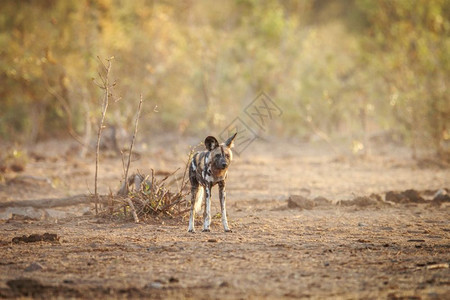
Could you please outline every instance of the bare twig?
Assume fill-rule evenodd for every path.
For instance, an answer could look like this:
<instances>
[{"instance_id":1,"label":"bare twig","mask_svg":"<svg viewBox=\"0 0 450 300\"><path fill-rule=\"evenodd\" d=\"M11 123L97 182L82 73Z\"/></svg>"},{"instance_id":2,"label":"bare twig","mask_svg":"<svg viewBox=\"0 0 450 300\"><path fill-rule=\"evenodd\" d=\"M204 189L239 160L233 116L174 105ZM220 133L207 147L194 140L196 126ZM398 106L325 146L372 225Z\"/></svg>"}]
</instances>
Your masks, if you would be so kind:
<instances>
[{"instance_id":1,"label":"bare twig","mask_svg":"<svg viewBox=\"0 0 450 300\"><path fill-rule=\"evenodd\" d=\"M139 223L139 219L137 215L136 210L133 204L133 203L130 198L127 198L127 202L131 210L133 217L135 221L135 223Z\"/></svg>"},{"instance_id":2,"label":"bare twig","mask_svg":"<svg viewBox=\"0 0 450 300\"><path fill-rule=\"evenodd\" d=\"M100 86L104 91L104 97L102 107L102 115L98 130L96 150L96 158L95 179L95 187L94 191L95 201L95 210L96 216L98 213L98 191L97 186L98 176L99 154L101 134L104 127L104 122L109 102L110 91L109 76L112 64L112 58L107 60L108 64L107 66L99 59L105 71L104 77L100 75L102 82L102 86Z\"/></svg>"},{"instance_id":3,"label":"bare twig","mask_svg":"<svg viewBox=\"0 0 450 300\"><path fill-rule=\"evenodd\" d=\"M170 173L163 178L160 182L162 183L166 181L169 177L173 176L180 168L177 168L174 172Z\"/></svg>"},{"instance_id":4,"label":"bare twig","mask_svg":"<svg viewBox=\"0 0 450 300\"><path fill-rule=\"evenodd\" d=\"M125 171L124 181L126 182L126 188L127 192L129 190L128 181L127 182L128 175L131 159L132 152L136 136L137 135L138 125L139 120L142 107L143 100L142 93L140 96L140 100L138 108L137 116L135 122L135 127L131 143L130 147L129 152L126 170Z\"/></svg>"},{"instance_id":5,"label":"bare twig","mask_svg":"<svg viewBox=\"0 0 450 300\"><path fill-rule=\"evenodd\" d=\"M129 187L128 174L131 161L131 157L134 144L137 133L138 128L138 124L142 107L143 100L142 93L140 96L140 100L138 108L138 110L135 122L135 127L130 147L129 152L127 164L124 174L124 183L125 191L122 191L123 194L128 195L129 189ZM129 206L134 219L136 223L139 223L139 219L137 215L136 210L130 198L127 198L127 202ZM123 159L123 154L122 157L122 163L124 166Z\"/></svg>"}]
</instances>

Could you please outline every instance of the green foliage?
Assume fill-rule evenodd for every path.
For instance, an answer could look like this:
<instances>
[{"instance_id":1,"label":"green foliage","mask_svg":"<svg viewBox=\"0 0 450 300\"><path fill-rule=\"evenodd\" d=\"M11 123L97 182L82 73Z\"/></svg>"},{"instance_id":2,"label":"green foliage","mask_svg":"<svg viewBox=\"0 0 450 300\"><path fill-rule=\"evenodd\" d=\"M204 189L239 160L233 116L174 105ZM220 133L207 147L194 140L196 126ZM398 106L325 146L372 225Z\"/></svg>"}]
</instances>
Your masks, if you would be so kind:
<instances>
[{"instance_id":1,"label":"green foliage","mask_svg":"<svg viewBox=\"0 0 450 300\"><path fill-rule=\"evenodd\" d=\"M448 132L450 124L450 98L447 87L450 76L449 54L450 32L450 2L441 0L391 1L357 1L357 7L368 22L361 27L363 50L371 53L367 61L376 74L384 79L384 89L383 94L389 101L391 107L392 125L401 128L414 146L420 146L420 141L424 144L432 145L438 152L442 152L441 143L444 139L448 139ZM380 108L380 113L387 111L384 106ZM374 98L373 102L377 104Z\"/></svg>"},{"instance_id":2,"label":"green foliage","mask_svg":"<svg viewBox=\"0 0 450 300\"><path fill-rule=\"evenodd\" d=\"M196 132L220 130L241 113L242 109L261 91L268 93L284 111L283 116L273 122L278 134L307 136L316 130L331 135L343 132L356 136L379 130L397 130L415 147L432 144L440 152L442 143L449 135L450 101L447 89L450 72L450 2L443 0L397 0L279 1L275 0L195 1L99 0L63 1L11 1L0 3L0 98L2 109L0 116L0 136L9 140L24 139L34 140L63 132L71 127L81 134L85 129L85 118L94 119L100 111L101 92L90 80L98 77L98 57L115 57L112 75L118 82L113 94L122 101L112 104L109 123L131 123L135 110L134 104L140 93L158 106L159 113L142 121L151 132L180 131ZM151 110L154 106L148 105L144 110Z\"/></svg>"}]
</instances>

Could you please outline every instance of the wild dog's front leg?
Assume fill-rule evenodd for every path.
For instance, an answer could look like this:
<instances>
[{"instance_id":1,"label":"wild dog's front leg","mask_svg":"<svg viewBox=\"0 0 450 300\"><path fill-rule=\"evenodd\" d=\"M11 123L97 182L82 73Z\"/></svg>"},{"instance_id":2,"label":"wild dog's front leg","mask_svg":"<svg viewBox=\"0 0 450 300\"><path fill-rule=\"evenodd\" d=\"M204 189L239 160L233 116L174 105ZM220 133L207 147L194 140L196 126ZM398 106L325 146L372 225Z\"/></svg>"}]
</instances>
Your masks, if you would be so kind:
<instances>
[{"instance_id":1,"label":"wild dog's front leg","mask_svg":"<svg viewBox=\"0 0 450 300\"><path fill-rule=\"evenodd\" d=\"M203 232L208 232L210 231L211 215L211 211L210 213L211 207L211 199L210 201L211 195L211 185L209 184L208 183L205 187L205 206L204 217Z\"/></svg>"},{"instance_id":2,"label":"wild dog's front leg","mask_svg":"<svg viewBox=\"0 0 450 300\"><path fill-rule=\"evenodd\" d=\"M221 181L218 183L219 189L219 194L221 209L221 213L222 221L225 233L226 232L231 232L231 231L228 226L227 218L226 205L226 196L225 185L225 181Z\"/></svg>"},{"instance_id":3,"label":"wild dog's front leg","mask_svg":"<svg viewBox=\"0 0 450 300\"><path fill-rule=\"evenodd\" d=\"M191 189L191 205L189 223L188 232L195 232L194 226L195 212L195 208L194 210L195 205L196 197L198 189L198 186L192 186Z\"/></svg>"}]
</instances>

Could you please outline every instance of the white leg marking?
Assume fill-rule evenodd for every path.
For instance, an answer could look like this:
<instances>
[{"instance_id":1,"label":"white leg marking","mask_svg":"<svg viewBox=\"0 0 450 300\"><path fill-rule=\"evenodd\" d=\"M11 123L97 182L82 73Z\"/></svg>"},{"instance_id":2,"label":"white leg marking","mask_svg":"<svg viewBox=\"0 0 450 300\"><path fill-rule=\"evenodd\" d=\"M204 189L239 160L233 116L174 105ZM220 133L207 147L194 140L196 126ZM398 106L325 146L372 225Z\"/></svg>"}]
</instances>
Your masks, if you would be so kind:
<instances>
[{"instance_id":1,"label":"white leg marking","mask_svg":"<svg viewBox=\"0 0 450 300\"><path fill-rule=\"evenodd\" d=\"M219 186L219 193L221 208L221 214L222 222L224 229L225 232L231 232L231 230L229 228L227 220L226 203L226 199L225 184L221 185L223 186Z\"/></svg>"},{"instance_id":2,"label":"white leg marking","mask_svg":"<svg viewBox=\"0 0 450 300\"><path fill-rule=\"evenodd\" d=\"M202 206L204 198L204 189L201 185L200 187L199 185L196 197L195 202L194 210L196 214L200 213Z\"/></svg>"},{"instance_id":3,"label":"white leg marking","mask_svg":"<svg viewBox=\"0 0 450 300\"><path fill-rule=\"evenodd\" d=\"M189 222L188 232L195 232L194 225L194 218L195 212L191 207Z\"/></svg>"},{"instance_id":4,"label":"white leg marking","mask_svg":"<svg viewBox=\"0 0 450 300\"><path fill-rule=\"evenodd\" d=\"M223 208L221 213L222 215L222 221L224 229L224 231L228 232L231 231L229 228L227 220L226 209L227 208Z\"/></svg>"},{"instance_id":5,"label":"white leg marking","mask_svg":"<svg viewBox=\"0 0 450 300\"><path fill-rule=\"evenodd\" d=\"M195 227L194 229L195 223L194 221L195 217L195 212L196 214L194 207L195 209L196 194L198 194L198 188L200 187L197 187L197 191L194 187L192 188L191 189L191 205L189 223L188 232L195 232Z\"/></svg>"},{"instance_id":6,"label":"white leg marking","mask_svg":"<svg viewBox=\"0 0 450 300\"><path fill-rule=\"evenodd\" d=\"M203 231L210 231L210 224L211 220L210 209L211 211L210 202L211 191L210 187L205 187L205 200L206 204L205 211L205 217L203 227Z\"/></svg>"}]
</instances>

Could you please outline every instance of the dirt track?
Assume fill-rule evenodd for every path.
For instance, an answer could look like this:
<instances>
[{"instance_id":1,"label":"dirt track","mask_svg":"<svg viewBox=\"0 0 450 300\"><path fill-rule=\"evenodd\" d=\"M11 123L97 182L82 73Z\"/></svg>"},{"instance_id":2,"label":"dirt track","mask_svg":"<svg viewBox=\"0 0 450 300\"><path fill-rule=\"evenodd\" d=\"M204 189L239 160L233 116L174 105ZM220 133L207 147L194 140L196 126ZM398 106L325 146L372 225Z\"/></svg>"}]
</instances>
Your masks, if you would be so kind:
<instances>
[{"instance_id":1,"label":"dirt track","mask_svg":"<svg viewBox=\"0 0 450 300\"><path fill-rule=\"evenodd\" d=\"M347 298L419 298L444 299L450 292L450 217L448 203L436 207L427 203L377 203L367 206L355 205L351 206L335 205L337 201L376 193L382 196L389 190L403 190L413 188L420 191L448 188L450 184L450 170L433 166L421 167L401 155L374 155L362 160L332 155L323 150L308 146L261 144L252 145L255 150L236 159L231 167L228 188L229 221L234 233L223 234L219 218L214 220L211 233L187 233L187 219L161 219L148 224L135 224L128 221L113 221L88 215L83 216L69 215L61 219L29 220L16 217L0 224L0 297L34 296L38 298L61 297L102 298L121 298L128 297L213 299L218 298ZM1 201L63 196L87 191L86 182L91 182L93 166L87 161L59 157L29 163L25 173L51 178L54 186L22 184L1 184L0 192ZM182 164L184 147L169 154L159 148L146 155L136 164L171 170ZM101 176L102 192L116 187L121 175L120 158L104 158ZM295 193L311 199L319 195L330 199L332 203L310 209L288 208L286 199ZM28 243L12 243L15 236L56 233L60 240ZM217 194L213 193L213 213L218 210ZM83 208L61 210L77 215Z\"/></svg>"}]
</instances>

